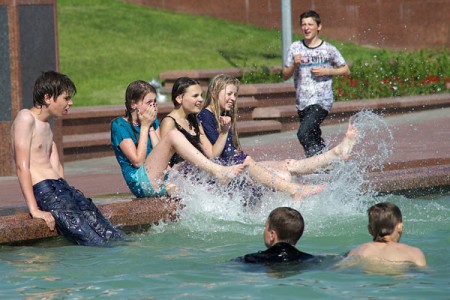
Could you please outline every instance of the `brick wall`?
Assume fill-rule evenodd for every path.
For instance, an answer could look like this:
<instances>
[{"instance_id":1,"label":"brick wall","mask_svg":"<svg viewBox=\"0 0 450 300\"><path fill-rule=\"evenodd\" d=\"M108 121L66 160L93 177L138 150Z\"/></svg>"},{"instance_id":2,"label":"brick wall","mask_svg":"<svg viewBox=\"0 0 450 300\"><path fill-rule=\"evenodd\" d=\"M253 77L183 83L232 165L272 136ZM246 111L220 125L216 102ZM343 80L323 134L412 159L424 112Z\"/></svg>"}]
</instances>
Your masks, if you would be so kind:
<instances>
[{"instance_id":1,"label":"brick wall","mask_svg":"<svg viewBox=\"0 0 450 300\"><path fill-rule=\"evenodd\" d=\"M292 10L293 32L300 34L298 17L303 11L311 9L316 10L321 16L323 25L322 36L383 48L398 49L413 49L443 47L450 47L450 0L304 0L300 1L292 0ZM197 0L128 0L134 3L171 11L215 17L248 24L253 24L273 29L281 29L281 23L280 0L229 0L225 1Z\"/></svg>"}]
</instances>

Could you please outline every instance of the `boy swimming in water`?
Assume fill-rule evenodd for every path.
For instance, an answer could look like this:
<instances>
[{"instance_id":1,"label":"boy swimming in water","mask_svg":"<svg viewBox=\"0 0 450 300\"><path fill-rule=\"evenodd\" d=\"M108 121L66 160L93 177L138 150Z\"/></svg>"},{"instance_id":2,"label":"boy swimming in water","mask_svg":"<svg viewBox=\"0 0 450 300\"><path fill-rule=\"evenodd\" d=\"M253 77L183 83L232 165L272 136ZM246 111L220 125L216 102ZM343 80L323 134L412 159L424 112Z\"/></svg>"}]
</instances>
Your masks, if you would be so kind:
<instances>
[{"instance_id":1,"label":"boy swimming in water","mask_svg":"<svg viewBox=\"0 0 450 300\"><path fill-rule=\"evenodd\" d=\"M300 212L290 207L278 207L270 213L264 228L264 240L267 250L249 254L242 257L239 257L235 260L247 263L255 263L268 264L286 262L300 262L314 258L313 255L300 251L295 246L296 244L303 234L304 228L304 221Z\"/></svg>"},{"instance_id":2,"label":"boy swimming in water","mask_svg":"<svg viewBox=\"0 0 450 300\"><path fill-rule=\"evenodd\" d=\"M369 219L368 230L373 237L373 241L368 243L363 244L349 252L348 257L360 257L364 259L374 259L386 262L394 263L411 263L420 266L426 266L426 260L422 251L418 248L401 243L399 243L403 230L402 214L399 208L394 204L387 202L383 202L374 205L367 210Z\"/></svg>"}]
</instances>

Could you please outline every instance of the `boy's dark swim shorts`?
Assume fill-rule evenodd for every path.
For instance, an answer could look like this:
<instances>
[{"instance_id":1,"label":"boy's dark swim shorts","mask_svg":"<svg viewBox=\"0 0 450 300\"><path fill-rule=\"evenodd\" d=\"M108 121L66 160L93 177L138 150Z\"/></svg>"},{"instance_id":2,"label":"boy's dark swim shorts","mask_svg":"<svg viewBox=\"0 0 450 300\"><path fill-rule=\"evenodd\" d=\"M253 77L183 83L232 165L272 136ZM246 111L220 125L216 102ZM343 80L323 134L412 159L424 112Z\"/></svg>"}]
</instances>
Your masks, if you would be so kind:
<instances>
[{"instance_id":1,"label":"boy's dark swim shorts","mask_svg":"<svg viewBox=\"0 0 450 300\"><path fill-rule=\"evenodd\" d=\"M57 231L66 238L76 244L88 246L100 246L104 245L109 241L125 239L125 234L121 231L113 226L101 213L90 198L86 198L83 193L71 186L62 178L56 180L52 179L43 180L33 186L33 191L38 205L41 210L51 212L54 218Z\"/></svg>"}]
</instances>

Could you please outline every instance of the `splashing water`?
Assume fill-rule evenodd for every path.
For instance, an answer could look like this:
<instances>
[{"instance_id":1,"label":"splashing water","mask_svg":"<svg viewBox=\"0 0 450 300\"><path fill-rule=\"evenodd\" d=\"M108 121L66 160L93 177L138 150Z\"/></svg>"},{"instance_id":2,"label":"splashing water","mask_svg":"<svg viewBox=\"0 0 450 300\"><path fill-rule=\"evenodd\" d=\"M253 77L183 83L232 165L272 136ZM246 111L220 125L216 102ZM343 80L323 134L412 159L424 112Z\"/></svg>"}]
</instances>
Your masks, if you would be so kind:
<instances>
[{"instance_id":1,"label":"splashing water","mask_svg":"<svg viewBox=\"0 0 450 300\"><path fill-rule=\"evenodd\" d=\"M352 152L350 161L345 162L341 159L334 162L331 169L319 170L314 174L296 178L299 182L307 184L315 184L326 183L325 191L317 195L313 195L302 201L296 202L287 194L262 187L253 183L246 172L236 178L228 185L220 185L208 174L198 169L190 170L187 176L175 170L170 171L169 181L176 185L184 207L181 211L178 225L187 228L189 232L198 236L200 232L206 237L210 234L221 232L234 232L252 235L261 233L261 226L265 221L270 211L279 206L289 206L301 211L310 228L314 228L316 234L325 234L330 226L338 226L343 218L358 217L365 213L367 207L376 202L364 176L368 170L382 169L384 163L392 152L393 136L387 124L381 116L369 111L361 111L350 118L350 123L358 129L358 141Z\"/></svg>"},{"instance_id":2,"label":"splashing water","mask_svg":"<svg viewBox=\"0 0 450 300\"><path fill-rule=\"evenodd\" d=\"M394 144L393 134L385 120L379 115L367 110L364 110L350 117L350 123L358 129L359 146L353 153L353 155L358 162L360 168L366 169L368 168L373 170L382 169L383 165L387 158L391 155Z\"/></svg>"}]
</instances>

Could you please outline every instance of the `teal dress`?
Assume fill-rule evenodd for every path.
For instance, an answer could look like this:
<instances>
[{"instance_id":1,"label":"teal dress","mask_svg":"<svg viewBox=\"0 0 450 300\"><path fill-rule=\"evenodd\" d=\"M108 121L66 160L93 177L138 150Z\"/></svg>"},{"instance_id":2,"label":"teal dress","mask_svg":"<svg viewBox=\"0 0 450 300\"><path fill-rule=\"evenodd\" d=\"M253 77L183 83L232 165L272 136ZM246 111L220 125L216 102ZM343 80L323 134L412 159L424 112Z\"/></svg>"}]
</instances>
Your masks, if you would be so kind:
<instances>
[{"instance_id":1,"label":"teal dress","mask_svg":"<svg viewBox=\"0 0 450 300\"><path fill-rule=\"evenodd\" d=\"M161 184L159 190L155 190L152 186L148 178L144 163L140 168L133 167L133 165L119 147L120 143L125 139L131 139L137 146L140 133L140 126L133 126L127 121L122 116L113 120L111 124L111 141L115 156L121 168L123 176L131 192L138 198L157 197L167 195L166 188L164 183ZM149 141L147 147L146 158L153 149L151 142ZM152 126L156 131L160 124L156 119Z\"/></svg>"}]
</instances>

